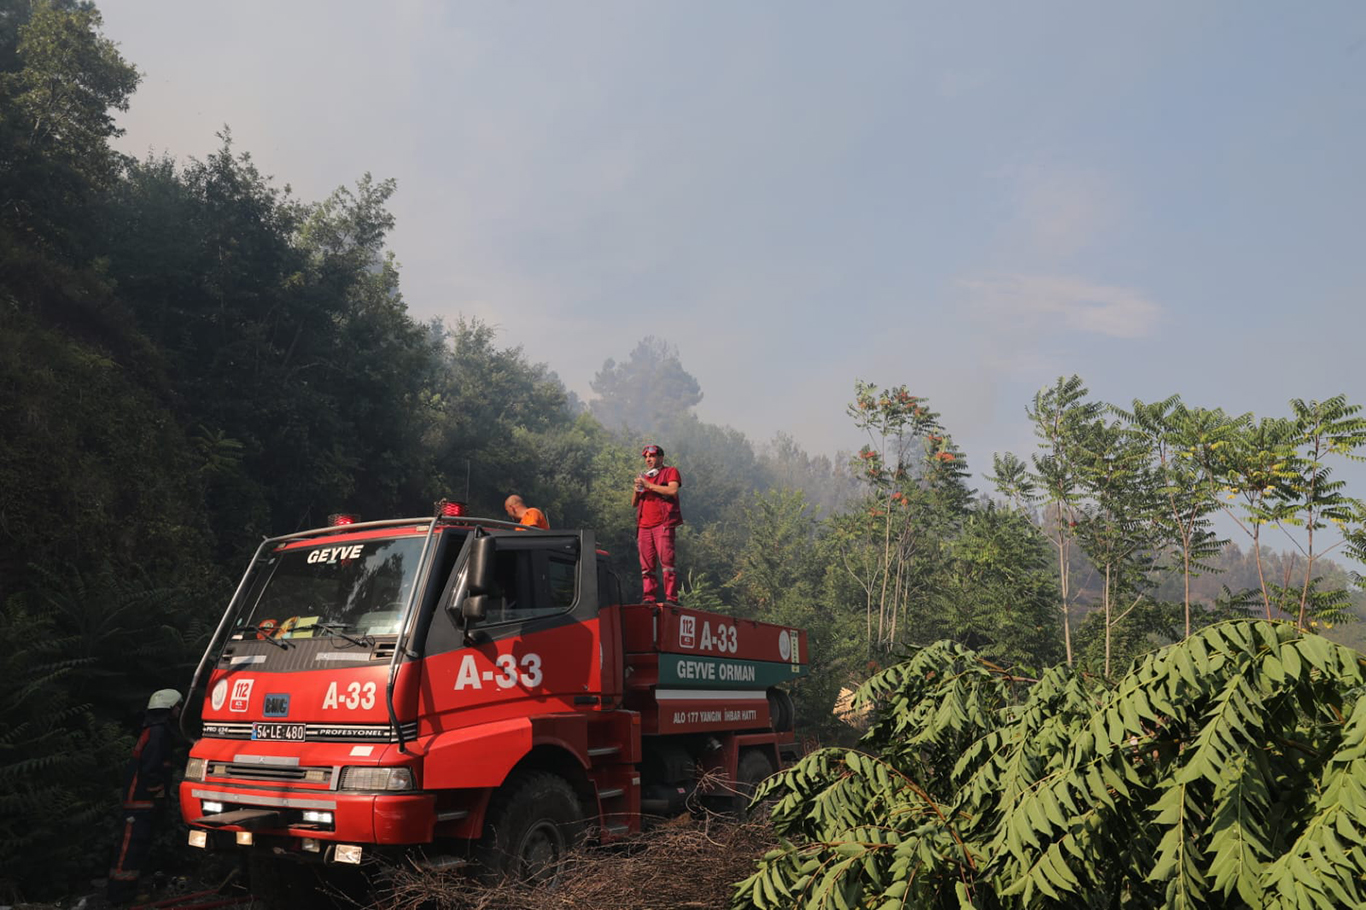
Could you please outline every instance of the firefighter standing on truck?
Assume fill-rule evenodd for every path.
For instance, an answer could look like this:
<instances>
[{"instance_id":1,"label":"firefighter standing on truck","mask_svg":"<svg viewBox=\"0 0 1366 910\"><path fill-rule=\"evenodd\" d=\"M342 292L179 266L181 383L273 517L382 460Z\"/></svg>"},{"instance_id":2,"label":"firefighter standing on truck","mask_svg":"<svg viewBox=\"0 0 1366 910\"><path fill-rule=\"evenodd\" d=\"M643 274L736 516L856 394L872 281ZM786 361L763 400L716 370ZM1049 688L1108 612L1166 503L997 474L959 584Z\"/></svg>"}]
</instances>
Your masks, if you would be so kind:
<instances>
[{"instance_id":1,"label":"firefighter standing on truck","mask_svg":"<svg viewBox=\"0 0 1366 910\"><path fill-rule=\"evenodd\" d=\"M167 788L171 775L172 735L169 728L172 721L179 715L182 696L176 689L162 689L153 693L149 699L143 725L124 773L121 795L121 825L107 884L107 898L112 905L130 903L137 894L140 877L150 851L154 834L166 805Z\"/></svg>"},{"instance_id":2,"label":"firefighter standing on truck","mask_svg":"<svg viewBox=\"0 0 1366 910\"><path fill-rule=\"evenodd\" d=\"M655 570L657 563L662 569L665 603L677 604L679 592L675 555L675 530L682 520L679 492L682 484L681 474L675 467L665 467L663 449L653 444L644 447L642 453L647 469L636 477L632 504L637 510L637 530L644 602L656 601L657 584Z\"/></svg>"}]
</instances>

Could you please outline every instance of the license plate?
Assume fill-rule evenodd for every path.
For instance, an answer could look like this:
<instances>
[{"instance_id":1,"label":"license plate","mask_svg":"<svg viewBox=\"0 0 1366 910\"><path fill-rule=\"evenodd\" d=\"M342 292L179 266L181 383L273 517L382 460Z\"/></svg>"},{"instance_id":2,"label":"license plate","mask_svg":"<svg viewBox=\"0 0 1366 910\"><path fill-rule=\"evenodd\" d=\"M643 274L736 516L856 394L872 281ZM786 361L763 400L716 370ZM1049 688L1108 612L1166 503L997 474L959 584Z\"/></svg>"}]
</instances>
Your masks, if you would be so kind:
<instances>
[{"instance_id":1,"label":"license plate","mask_svg":"<svg viewBox=\"0 0 1366 910\"><path fill-rule=\"evenodd\" d=\"M305 741L306 724L301 723L288 723L254 722L252 726L252 740L281 741Z\"/></svg>"}]
</instances>

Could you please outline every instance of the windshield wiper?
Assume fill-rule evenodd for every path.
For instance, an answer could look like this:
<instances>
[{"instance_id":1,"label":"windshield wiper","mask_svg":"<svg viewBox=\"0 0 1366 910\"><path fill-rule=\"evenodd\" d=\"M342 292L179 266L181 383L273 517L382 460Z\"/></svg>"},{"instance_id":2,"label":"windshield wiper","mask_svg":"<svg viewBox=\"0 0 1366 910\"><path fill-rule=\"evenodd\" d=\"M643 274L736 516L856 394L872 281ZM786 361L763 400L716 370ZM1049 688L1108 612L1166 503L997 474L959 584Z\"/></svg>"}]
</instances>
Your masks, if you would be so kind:
<instances>
[{"instance_id":1,"label":"windshield wiper","mask_svg":"<svg viewBox=\"0 0 1366 910\"><path fill-rule=\"evenodd\" d=\"M234 634L250 632L256 634L256 640L264 640L282 649L286 650L290 649L291 645L285 641L280 640L273 637L274 629L263 629L255 625L248 625L237 628ZM252 639L242 639L245 640L254 640Z\"/></svg>"},{"instance_id":2,"label":"windshield wiper","mask_svg":"<svg viewBox=\"0 0 1366 910\"><path fill-rule=\"evenodd\" d=\"M361 647L372 647L375 643L374 639L367 634L358 638L347 633L346 629L354 627L350 624L320 621L313 623L315 627L343 638L351 643Z\"/></svg>"}]
</instances>

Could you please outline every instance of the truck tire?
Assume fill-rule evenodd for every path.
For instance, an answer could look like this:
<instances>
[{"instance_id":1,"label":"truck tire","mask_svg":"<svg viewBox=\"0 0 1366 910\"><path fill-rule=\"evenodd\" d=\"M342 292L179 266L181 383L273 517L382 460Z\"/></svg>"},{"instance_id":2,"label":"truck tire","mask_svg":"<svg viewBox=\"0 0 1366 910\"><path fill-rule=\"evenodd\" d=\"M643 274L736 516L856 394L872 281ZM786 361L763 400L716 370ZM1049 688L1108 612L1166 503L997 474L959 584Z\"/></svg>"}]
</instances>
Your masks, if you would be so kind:
<instances>
[{"instance_id":1,"label":"truck tire","mask_svg":"<svg viewBox=\"0 0 1366 910\"><path fill-rule=\"evenodd\" d=\"M795 707L789 694L784 690L773 688L768 688L766 695L769 707L771 728L778 732L785 732L793 730L795 718Z\"/></svg>"},{"instance_id":2,"label":"truck tire","mask_svg":"<svg viewBox=\"0 0 1366 910\"><path fill-rule=\"evenodd\" d=\"M737 768L737 778L736 815L742 819L750 816L749 805L750 799L760 783L776 772L770 756L760 749L746 749L741 754Z\"/></svg>"},{"instance_id":3,"label":"truck tire","mask_svg":"<svg viewBox=\"0 0 1366 910\"><path fill-rule=\"evenodd\" d=\"M486 816L485 833L475 850L482 877L490 883L507 880L552 886L559 880L564 860L579 845L586 827L583 808L574 789L562 778L549 772L529 771L516 773L493 796Z\"/></svg>"},{"instance_id":4,"label":"truck tire","mask_svg":"<svg viewBox=\"0 0 1366 910\"><path fill-rule=\"evenodd\" d=\"M703 805L708 811L739 820L745 820L759 813L750 813L749 806L750 800L759 783L774 773L775 769L770 758L764 750L751 748L741 752L737 766L734 785L721 793L704 797Z\"/></svg>"}]
</instances>

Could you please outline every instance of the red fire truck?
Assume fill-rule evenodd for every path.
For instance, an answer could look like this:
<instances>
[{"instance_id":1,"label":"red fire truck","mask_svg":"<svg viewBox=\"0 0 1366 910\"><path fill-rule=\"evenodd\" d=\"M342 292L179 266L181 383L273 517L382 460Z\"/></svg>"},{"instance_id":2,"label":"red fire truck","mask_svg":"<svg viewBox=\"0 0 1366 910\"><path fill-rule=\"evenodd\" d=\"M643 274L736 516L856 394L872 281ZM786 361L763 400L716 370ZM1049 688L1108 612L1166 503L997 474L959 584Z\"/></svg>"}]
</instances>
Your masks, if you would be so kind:
<instances>
[{"instance_id":1,"label":"red fire truck","mask_svg":"<svg viewBox=\"0 0 1366 910\"><path fill-rule=\"evenodd\" d=\"M463 506L443 501L432 518L359 522L337 515L328 527L265 540L252 559L197 669L191 691L204 687L202 714L179 795L191 846L249 852L254 869L285 873L285 864L348 865L398 850L436 869L473 862L489 876L544 877L580 834L606 842L640 830L643 816L678 813L698 800L728 803L778 767L794 741L792 702L780 685L805 673L808 640L801 630L668 605L622 603L621 588L589 531L541 531L463 515Z\"/></svg>"}]
</instances>

